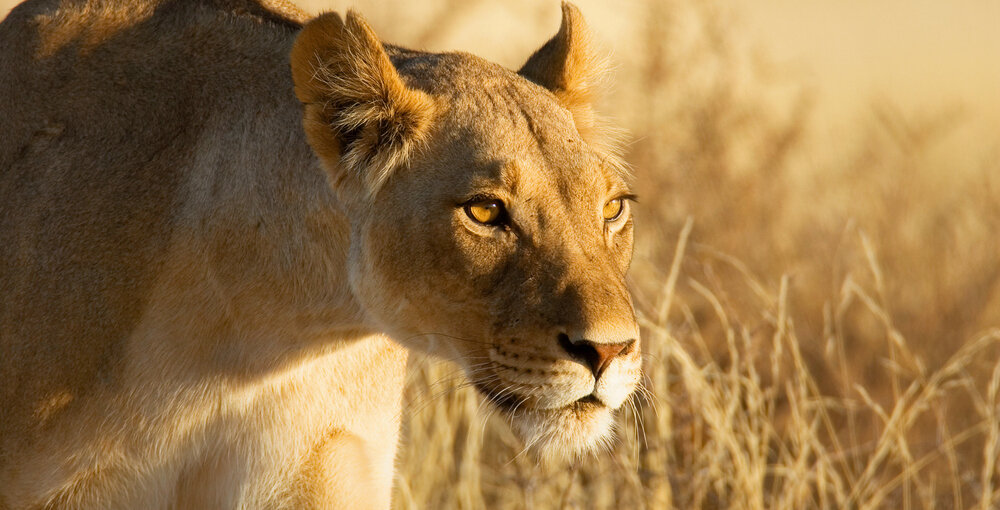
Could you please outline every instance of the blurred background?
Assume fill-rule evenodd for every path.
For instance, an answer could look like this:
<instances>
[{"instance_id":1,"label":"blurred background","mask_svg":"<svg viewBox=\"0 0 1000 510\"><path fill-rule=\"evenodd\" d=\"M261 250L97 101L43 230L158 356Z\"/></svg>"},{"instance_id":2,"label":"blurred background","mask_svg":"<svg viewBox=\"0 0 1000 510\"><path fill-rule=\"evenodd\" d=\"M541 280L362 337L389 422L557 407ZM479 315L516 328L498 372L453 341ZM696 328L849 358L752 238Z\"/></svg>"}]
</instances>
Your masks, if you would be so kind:
<instances>
[{"instance_id":1,"label":"blurred background","mask_svg":"<svg viewBox=\"0 0 1000 510\"><path fill-rule=\"evenodd\" d=\"M1000 508L1000 150L1000 2L984 0L734 0L578 0L599 45L613 63L598 110L630 133L626 151L638 191L636 252L631 275L644 332L645 386L620 415L617 443L595 458L551 466L538 465L452 366L419 357L412 362L394 506L401 509L588 508ZM430 0L421 2L304 0L307 11L358 9L386 41L431 51L466 50L515 69L558 28L560 12L557 0ZM0 0L0 16L16 2Z\"/></svg>"}]
</instances>

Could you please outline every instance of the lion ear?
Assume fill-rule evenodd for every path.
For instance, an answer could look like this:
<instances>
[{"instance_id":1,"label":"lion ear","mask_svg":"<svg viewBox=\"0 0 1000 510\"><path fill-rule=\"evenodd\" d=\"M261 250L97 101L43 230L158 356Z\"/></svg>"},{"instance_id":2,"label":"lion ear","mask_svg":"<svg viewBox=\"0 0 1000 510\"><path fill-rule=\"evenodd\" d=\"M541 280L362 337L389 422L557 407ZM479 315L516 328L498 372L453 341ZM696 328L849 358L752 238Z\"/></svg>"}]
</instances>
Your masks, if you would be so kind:
<instances>
[{"instance_id":1,"label":"lion ear","mask_svg":"<svg viewBox=\"0 0 1000 510\"><path fill-rule=\"evenodd\" d=\"M595 127L595 121L592 103L597 83L603 74L603 65L600 59L596 57L591 47L590 32L579 9L575 5L564 1L562 5L562 19L559 31L527 60L518 73L529 80L550 90L557 98L572 114L577 128L584 137L590 137Z\"/></svg>"},{"instance_id":2,"label":"lion ear","mask_svg":"<svg viewBox=\"0 0 1000 510\"><path fill-rule=\"evenodd\" d=\"M358 176L371 196L389 179L394 170L405 164L416 146L420 144L426 135L434 110L433 101L427 94L407 87L392 64L380 41L365 21L353 11L349 11L345 22L335 13L326 13L309 22L298 36L291 51L291 67L296 95L304 107L303 124L309 143L331 174L336 185Z\"/></svg>"}]
</instances>

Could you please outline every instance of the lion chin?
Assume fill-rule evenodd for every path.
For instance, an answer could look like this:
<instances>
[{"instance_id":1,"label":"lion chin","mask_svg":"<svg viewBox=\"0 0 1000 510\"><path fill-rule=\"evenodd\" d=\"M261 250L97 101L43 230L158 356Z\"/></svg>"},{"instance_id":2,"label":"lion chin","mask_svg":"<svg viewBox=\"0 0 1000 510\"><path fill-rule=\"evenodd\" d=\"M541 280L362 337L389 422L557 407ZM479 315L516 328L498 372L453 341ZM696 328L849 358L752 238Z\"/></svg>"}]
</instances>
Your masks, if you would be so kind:
<instances>
[{"instance_id":1,"label":"lion chin","mask_svg":"<svg viewBox=\"0 0 1000 510\"><path fill-rule=\"evenodd\" d=\"M513 410L501 408L507 416L516 435L524 442L526 450L543 462L560 462L573 461L592 454L609 446L613 436L614 411L607 406L586 397L565 407L553 409L524 408L524 406Z\"/></svg>"}]
</instances>

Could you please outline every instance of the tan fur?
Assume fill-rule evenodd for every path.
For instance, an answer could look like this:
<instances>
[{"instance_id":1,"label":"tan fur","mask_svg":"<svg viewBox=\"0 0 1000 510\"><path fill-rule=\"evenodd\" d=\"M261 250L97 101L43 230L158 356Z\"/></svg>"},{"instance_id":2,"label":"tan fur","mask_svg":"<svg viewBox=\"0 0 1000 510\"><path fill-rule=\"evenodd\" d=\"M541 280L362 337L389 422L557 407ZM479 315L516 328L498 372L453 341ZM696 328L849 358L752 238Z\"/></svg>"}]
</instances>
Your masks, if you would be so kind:
<instances>
[{"instance_id":1,"label":"tan fur","mask_svg":"<svg viewBox=\"0 0 1000 510\"><path fill-rule=\"evenodd\" d=\"M0 508L388 508L408 347L429 351L461 363L475 385L508 415L515 431L542 457L571 456L594 449L609 437L611 414L630 395L640 375L637 330L624 278L633 246L630 214L607 224L600 215L605 202L628 192L615 158L588 143L577 109L565 93L581 82L576 64L553 57L529 60L535 82L465 53L428 54L381 44L360 16L327 14L305 24L300 12L247 0L32 0L16 7L0 30L0 254ZM635 341L596 379L584 358L564 345L585 340L603 345ZM463 203L482 195L505 201L511 221L505 228L477 224L466 215ZM562 34L578 33L579 12L565 5ZM585 54L580 38L556 36L574 48L553 55Z\"/></svg>"}]
</instances>

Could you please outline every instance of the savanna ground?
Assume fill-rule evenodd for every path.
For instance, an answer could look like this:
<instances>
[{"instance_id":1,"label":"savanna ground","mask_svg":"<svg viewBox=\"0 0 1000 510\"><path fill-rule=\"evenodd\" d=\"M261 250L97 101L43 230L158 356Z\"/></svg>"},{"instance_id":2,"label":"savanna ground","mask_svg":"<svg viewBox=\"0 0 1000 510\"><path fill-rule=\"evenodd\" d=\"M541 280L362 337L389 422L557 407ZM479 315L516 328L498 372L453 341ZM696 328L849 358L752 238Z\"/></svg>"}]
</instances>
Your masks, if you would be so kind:
<instances>
[{"instance_id":1,"label":"savanna ground","mask_svg":"<svg viewBox=\"0 0 1000 510\"><path fill-rule=\"evenodd\" d=\"M625 154L635 172L637 244L631 277L643 330L645 385L620 415L617 441L598 456L572 464L539 466L453 366L422 358L413 359L395 497L397 509L713 508L780 509L833 508L1000 508L1000 102L987 94L1000 72L1000 36L953 51L937 32L916 36L923 43L877 59L845 31L843 59L865 61L853 71L938 68L947 74L964 58L980 81L955 76L960 94L919 93L937 74L916 74L906 83L887 81L881 90L843 93L844 76L809 70L825 62L787 65L747 44L742 15L770 16L783 10L828 9L837 2L759 2L726 3L719 0L636 0L613 5L595 1L578 2L604 48L614 51L608 90L599 108L630 133ZM385 39L409 46L472 51L514 68L558 26L558 4L552 2L437 0L426 2L358 2L357 6ZM965 17L1000 20L1000 7L963 0L950 7ZM889 11L875 31L890 40L902 22ZM822 37L840 33L821 24L790 27ZM343 10L348 2L311 0L305 8ZM961 16L924 16L947 27ZM849 19L856 3L831 10ZM839 95L814 85L836 83ZM890 2L901 9L931 5ZM963 24L946 33L974 32ZM11 2L0 0L1 17Z\"/></svg>"}]
</instances>

